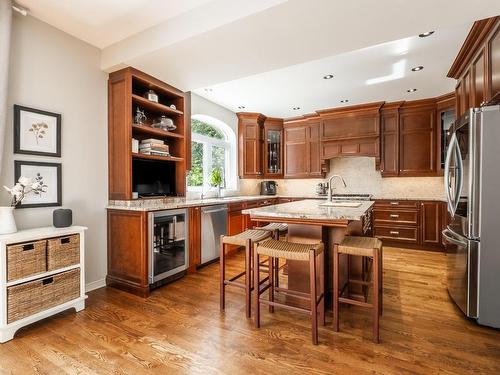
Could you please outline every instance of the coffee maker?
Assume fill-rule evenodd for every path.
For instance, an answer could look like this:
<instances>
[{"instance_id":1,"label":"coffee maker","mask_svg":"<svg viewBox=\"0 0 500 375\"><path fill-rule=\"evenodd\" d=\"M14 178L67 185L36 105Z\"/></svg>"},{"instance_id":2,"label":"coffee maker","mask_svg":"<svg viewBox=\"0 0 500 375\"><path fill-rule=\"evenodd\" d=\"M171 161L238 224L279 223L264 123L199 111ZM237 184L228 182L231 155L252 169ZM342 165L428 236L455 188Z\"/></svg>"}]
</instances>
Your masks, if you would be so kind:
<instances>
[{"instance_id":1,"label":"coffee maker","mask_svg":"<svg viewBox=\"0 0 500 375\"><path fill-rule=\"evenodd\" d=\"M260 194L263 195L276 195L277 193L277 185L275 181L262 181L261 184L261 189Z\"/></svg>"}]
</instances>

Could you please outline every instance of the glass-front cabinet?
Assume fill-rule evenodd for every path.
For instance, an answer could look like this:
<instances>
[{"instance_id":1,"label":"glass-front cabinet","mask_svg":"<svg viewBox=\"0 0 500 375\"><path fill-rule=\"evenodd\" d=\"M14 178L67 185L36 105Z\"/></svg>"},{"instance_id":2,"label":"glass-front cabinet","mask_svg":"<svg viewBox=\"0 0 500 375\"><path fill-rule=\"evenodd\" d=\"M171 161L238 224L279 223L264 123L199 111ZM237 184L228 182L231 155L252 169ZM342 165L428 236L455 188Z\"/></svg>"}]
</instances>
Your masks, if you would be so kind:
<instances>
[{"instance_id":1,"label":"glass-front cabinet","mask_svg":"<svg viewBox=\"0 0 500 375\"><path fill-rule=\"evenodd\" d=\"M265 178L279 178L283 177L283 120L272 118L266 118L264 124L264 160L263 170Z\"/></svg>"}]
</instances>

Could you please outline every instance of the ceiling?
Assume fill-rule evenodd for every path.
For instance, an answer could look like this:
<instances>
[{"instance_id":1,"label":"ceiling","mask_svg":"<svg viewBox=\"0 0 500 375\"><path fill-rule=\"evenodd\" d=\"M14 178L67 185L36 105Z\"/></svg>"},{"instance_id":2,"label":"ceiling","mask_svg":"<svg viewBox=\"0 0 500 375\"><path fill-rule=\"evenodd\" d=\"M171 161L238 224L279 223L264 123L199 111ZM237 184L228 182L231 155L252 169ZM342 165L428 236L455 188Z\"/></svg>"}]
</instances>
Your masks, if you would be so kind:
<instances>
[{"instance_id":1,"label":"ceiling","mask_svg":"<svg viewBox=\"0 0 500 375\"><path fill-rule=\"evenodd\" d=\"M18 0L17 2L29 9L31 15L99 48L103 48L159 23L177 16L213 0L81 0Z\"/></svg>"},{"instance_id":2,"label":"ceiling","mask_svg":"<svg viewBox=\"0 0 500 375\"><path fill-rule=\"evenodd\" d=\"M446 30L437 30L431 36L424 38L416 36L406 38L279 69L194 90L195 93L236 112L240 111L261 112L268 116L284 118L310 113L316 110L377 101L413 100L438 96L454 90L455 80L446 77L446 74L469 31L471 23ZM423 70L414 72L410 69L423 65ZM327 80L322 77L330 74L335 77ZM409 94L406 90L414 88L418 90ZM340 102L347 99L347 103Z\"/></svg>"},{"instance_id":3,"label":"ceiling","mask_svg":"<svg viewBox=\"0 0 500 375\"><path fill-rule=\"evenodd\" d=\"M355 0L342 2L329 0L75 0L18 0L31 10L30 14L101 49L101 69L110 72L124 66L133 66L185 91L193 91L234 111L239 111L238 106L245 105L245 111L258 111L272 116L289 117L323 108L338 106L341 99L349 99L351 104L381 100L401 100L439 95L453 90L453 81L444 77L474 20L500 15L500 0L421 0L417 1L385 0ZM429 30L437 31L432 37L420 39L415 36ZM409 70L416 65L424 65L423 71L414 73ZM333 80L322 80L324 74L334 74ZM407 88L418 88L413 94L406 93ZM375 79L374 84L366 84L368 79ZM298 111L291 110L295 106L301 107Z\"/></svg>"}]
</instances>

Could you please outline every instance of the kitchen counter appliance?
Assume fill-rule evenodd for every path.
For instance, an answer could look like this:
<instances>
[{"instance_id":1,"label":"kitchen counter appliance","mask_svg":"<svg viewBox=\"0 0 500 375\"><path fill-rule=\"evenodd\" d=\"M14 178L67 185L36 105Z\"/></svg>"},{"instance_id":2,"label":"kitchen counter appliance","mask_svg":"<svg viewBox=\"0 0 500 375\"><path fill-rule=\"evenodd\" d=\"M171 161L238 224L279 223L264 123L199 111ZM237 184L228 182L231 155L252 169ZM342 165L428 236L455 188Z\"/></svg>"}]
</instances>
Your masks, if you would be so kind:
<instances>
[{"instance_id":1,"label":"kitchen counter appliance","mask_svg":"<svg viewBox=\"0 0 500 375\"><path fill-rule=\"evenodd\" d=\"M217 259L219 257L220 241L220 235L227 235L227 212L228 210L227 205L214 205L212 206L202 207L201 212L201 264L205 264Z\"/></svg>"},{"instance_id":2,"label":"kitchen counter appliance","mask_svg":"<svg viewBox=\"0 0 500 375\"><path fill-rule=\"evenodd\" d=\"M186 209L180 209L178 210L168 210L149 213L149 283L153 284L170 276L175 275L187 269L188 263L188 218Z\"/></svg>"},{"instance_id":3,"label":"kitchen counter appliance","mask_svg":"<svg viewBox=\"0 0 500 375\"><path fill-rule=\"evenodd\" d=\"M442 233L447 255L447 283L449 294L466 316L476 319L479 324L500 328L500 299L497 294L500 283L500 249L498 245L498 213L500 209L498 194L500 190L500 154L498 150L500 138L500 106L490 106L470 110L455 122L447 153L444 179L448 210L451 217L450 223Z\"/></svg>"},{"instance_id":4,"label":"kitchen counter appliance","mask_svg":"<svg viewBox=\"0 0 500 375\"><path fill-rule=\"evenodd\" d=\"M261 195L276 195L277 193L277 183L274 181L262 181L261 184Z\"/></svg>"}]
</instances>

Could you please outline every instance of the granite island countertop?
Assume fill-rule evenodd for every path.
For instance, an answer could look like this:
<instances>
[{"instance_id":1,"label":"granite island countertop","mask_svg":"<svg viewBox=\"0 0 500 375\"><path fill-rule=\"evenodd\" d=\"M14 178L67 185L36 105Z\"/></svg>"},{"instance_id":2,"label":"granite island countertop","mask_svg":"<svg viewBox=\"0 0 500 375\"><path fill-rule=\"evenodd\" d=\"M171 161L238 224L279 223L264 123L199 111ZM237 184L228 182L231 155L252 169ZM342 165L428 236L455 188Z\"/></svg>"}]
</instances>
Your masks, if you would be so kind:
<instances>
[{"instance_id":1,"label":"granite island countertop","mask_svg":"<svg viewBox=\"0 0 500 375\"><path fill-rule=\"evenodd\" d=\"M343 220L354 221L361 220L366 213L370 210L374 203L373 201L349 201L361 203L359 207L328 207L320 205L325 202L314 200L304 200L292 202L243 210L242 214L248 214L253 218L259 218L294 219L328 221L339 221Z\"/></svg>"}]
</instances>

